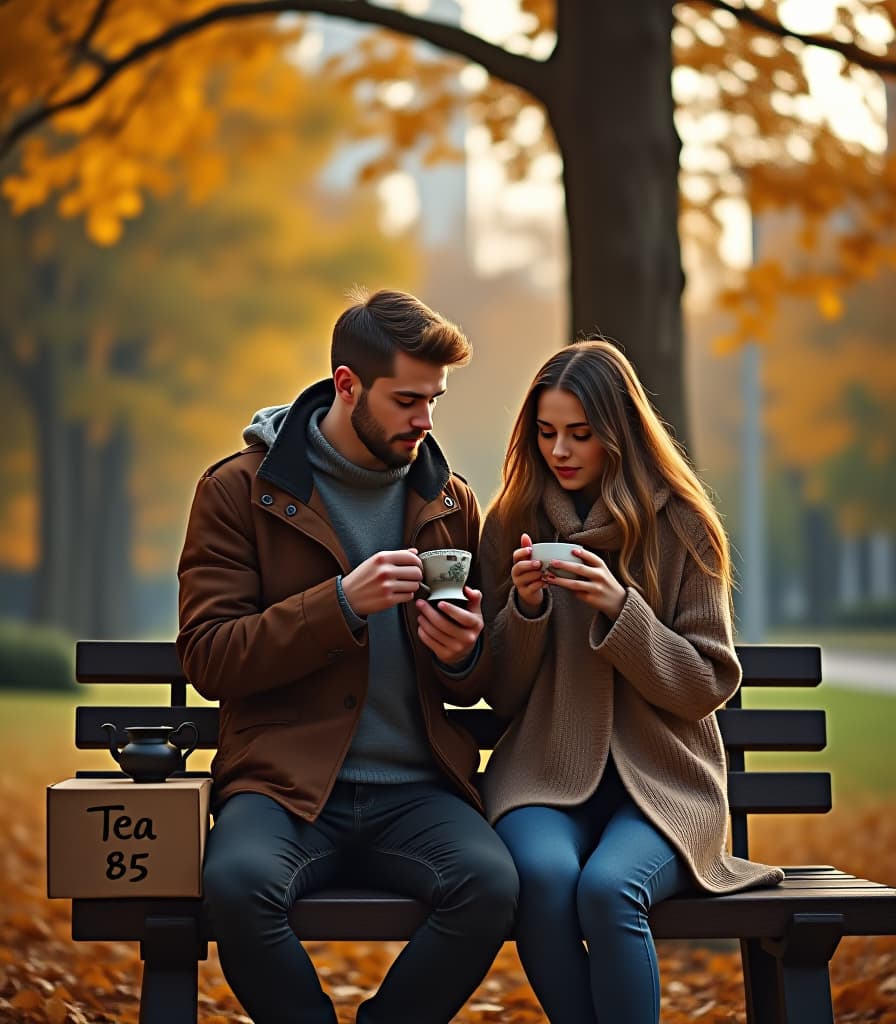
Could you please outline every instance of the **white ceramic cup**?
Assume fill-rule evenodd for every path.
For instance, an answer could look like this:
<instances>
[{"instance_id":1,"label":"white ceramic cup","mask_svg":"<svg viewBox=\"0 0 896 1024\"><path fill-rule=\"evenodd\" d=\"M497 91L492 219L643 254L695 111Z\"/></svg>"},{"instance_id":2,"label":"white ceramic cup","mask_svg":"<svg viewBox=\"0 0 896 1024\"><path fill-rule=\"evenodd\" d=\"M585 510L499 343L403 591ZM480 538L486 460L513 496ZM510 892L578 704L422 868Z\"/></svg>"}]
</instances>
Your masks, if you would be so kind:
<instances>
[{"instance_id":1,"label":"white ceramic cup","mask_svg":"<svg viewBox=\"0 0 896 1024\"><path fill-rule=\"evenodd\" d=\"M582 559L572 554L573 549L582 546L563 542L540 542L532 545L532 559L541 561L543 575L549 568L552 573L558 577L573 579L582 578L559 568L551 568L549 563L554 560L558 560L580 564L584 564Z\"/></svg>"},{"instance_id":2,"label":"white ceramic cup","mask_svg":"<svg viewBox=\"0 0 896 1024\"><path fill-rule=\"evenodd\" d=\"M463 589L469 573L472 556L471 552L461 549L435 549L418 554L423 566L424 587L430 592L424 595L431 601L445 600L464 601L468 600Z\"/></svg>"}]
</instances>

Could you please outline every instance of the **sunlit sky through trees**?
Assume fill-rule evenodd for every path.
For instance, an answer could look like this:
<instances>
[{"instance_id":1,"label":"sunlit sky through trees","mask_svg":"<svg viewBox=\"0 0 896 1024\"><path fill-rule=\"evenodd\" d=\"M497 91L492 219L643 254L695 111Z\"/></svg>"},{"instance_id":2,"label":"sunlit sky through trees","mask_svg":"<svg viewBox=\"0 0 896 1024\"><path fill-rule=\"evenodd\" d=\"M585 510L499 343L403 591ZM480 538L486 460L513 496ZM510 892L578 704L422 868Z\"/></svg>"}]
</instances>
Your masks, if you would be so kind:
<instances>
[{"instance_id":1,"label":"sunlit sky through trees","mask_svg":"<svg viewBox=\"0 0 896 1024\"><path fill-rule=\"evenodd\" d=\"M527 265L544 288L562 284L562 244L544 245L546 233L559 234L564 214L560 159L545 156L534 162L525 180L509 183L483 129L459 127L467 154L465 203L472 257L479 273L488 276ZM885 89L878 75L857 69L844 76L845 59L837 53L807 46L802 57L810 93L803 97L799 115L809 122L827 121L834 133L875 153L887 148ZM548 56L554 44L553 33L544 32L533 40L522 35L523 19L518 0L405 0L399 5L410 12L435 19L459 19L462 26L488 40L535 57ZM378 186L383 206L381 225L388 233L401 233L421 216L421 199L415 177L404 169L387 176ZM783 24L794 31L816 34L836 32L837 0L784 0L776 11ZM748 265L752 258L750 213L742 202L731 200L724 202L721 217L726 229L719 249L723 260L736 268ZM683 143L682 170L706 166L707 141L718 128L702 119L680 116L678 126ZM884 53L893 29L884 17L868 13L858 21L864 47ZM706 86L703 76L689 67L678 67L673 77L673 91L681 109ZM321 33L306 35L296 56L300 62L317 60L323 43ZM516 130L520 137L542 133L545 119L534 106L529 118L522 118ZM413 87L408 82L403 96L397 85L385 100L399 107L413 101ZM462 74L462 82L474 91L484 74L481 68L469 65ZM696 8L693 16L703 18L702 32L713 33L713 24ZM365 31L357 26L348 26L347 33ZM539 244L533 244L532 235L542 235ZM797 150L801 140L793 139Z\"/></svg>"}]
</instances>

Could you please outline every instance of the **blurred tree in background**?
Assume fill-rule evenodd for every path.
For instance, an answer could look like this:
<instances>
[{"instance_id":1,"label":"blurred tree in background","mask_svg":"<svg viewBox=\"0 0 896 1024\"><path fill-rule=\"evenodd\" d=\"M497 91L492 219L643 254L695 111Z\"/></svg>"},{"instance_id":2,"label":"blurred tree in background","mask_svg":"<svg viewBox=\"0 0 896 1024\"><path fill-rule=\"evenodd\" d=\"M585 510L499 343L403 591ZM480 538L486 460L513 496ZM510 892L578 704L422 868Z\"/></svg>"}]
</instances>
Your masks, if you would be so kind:
<instances>
[{"instance_id":1,"label":"blurred tree in background","mask_svg":"<svg viewBox=\"0 0 896 1024\"><path fill-rule=\"evenodd\" d=\"M840 315L842 288L870 279L896 253L896 163L886 147L847 141L812 96L805 56L811 47L833 54L877 121L878 75L895 71L893 2L862 0L836 7L837 24L824 36L794 32L781 21L784 2L628 0L520 0L523 21L511 30L481 35L401 8L354 0L216 5L195 0L160 0L150 7L130 0L11 0L0 7L0 132L6 154L3 189L12 213L51 232L50 200L62 217L82 222L93 242L116 248L111 267L157 225L160 245L170 247L181 217L177 204L206 200L269 159L290 171L266 188L274 221L297 175L309 185L327 147L347 138L379 144L361 172L361 184L390 173L412 152L428 163L463 157L449 128L459 109L502 159L508 178L554 175L565 191L571 334L599 329L622 341L668 419L686 439L680 243L717 260L714 276L729 315L721 347L731 349L747 338L788 342L777 330L776 312L783 296L807 299L828 316ZM94 373L105 363L153 387L151 372L165 372L129 334L162 313L150 296L126 302L129 286L115 283L125 317L84 323L77 371ZM717 258L727 203L745 197L756 216L790 211L793 241L803 255L791 264L761 260L747 270L722 267ZM183 332L168 324L172 380L213 363L222 367L243 350L222 340L250 322L252 289L240 284L239 293L215 297L220 328L193 354ZM291 56L306 30L300 12L331 14L382 27L351 52L334 55L311 82ZM35 300L71 334L69 259L34 276L45 281ZM803 479L844 480L856 463L843 432L839 449L810 444L814 465L794 467ZM114 451L113 409L140 403L132 391L110 389L86 431ZM331 234L316 202L305 209L306 229L283 229L304 259ZM22 319L2 341L12 358L33 367L41 351ZM331 254L323 259L322 306L345 289L348 262ZM51 524L44 522L36 550L49 580L60 580ZM867 423L876 393L854 391L849 416ZM264 244L228 227L230 255ZM386 258L367 236L352 277L363 277L364 259ZM34 473L45 482L51 453L41 438ZM222 284L227 274L203 257L193 269ZM431 42L447 55L420 61L416 40ZM9 454L12 479L27 477L27 457ZM72 417L78 407L76 386L56 413ZM184 271L182 295L202 295L202 287ZM312 132L320 158L308 153L298 131ZM259 297L258 316L276 307ZM846 381L832 373L839 395Z\"/></svg>"},{"instance_id":2,"label":"blurred tree in background","mask_svg":"<svg viewBox=\"0 0 896 1024\"><path fill-rule=\"evenodd\" d=\"M887 555L872 551L873 537L896 537L896 348L892 340L892 297L896 274L886 271L881 281L864 283L847 292L842 315L837 321L818 316L812 306L792 298L779 301L772 317L774 342L762 347L762 369L765 477L767 493L767 548L769 621L801 620L829 624L838 618L857 619L873 587L868 577L875 559L884 561L877 569L882 578L887 573ZM695 381L702 397L696 433L703 457L714 469L712 483L719 493L736 494L743 488L738 460L741 428L740 363L736 358L702 363ZM893 602L887 603L881 585L878 609L864 608L866 621L892 622ZM711 346L709 336L723 328L719 312L703 321L698 345ZM735 501L729 506L728 526L734 538L744 534L741 506ZM848 550L851 566L842 562ZM851 613L843 604L857 605Z\"/></svg>"},{"instance_id":3,"label":"blurred tree in background","mask_svg":"<svg viewBox=\"0 0 896 1024\"><path fill-rule=\"evenodd\" d=\"M371 195L334 203L313 182L332 149L349 104L337 90L313 88L281 56L281 42L252 54L250 32L248 62L259 61L252 76L233 52L222 55L204 39L160 95L157 110L136 104L121 137L92 132L72 159L79 171L56 210L26 194L40 179L11 177L7 183L22 214L0 211L0 257L5 268L0 306L0 357L3 367L3 422L11 425L0 461L11 486L3 488L0 513L11 528L1 532L0 561L33 571L33 617L89 636L121 636L134 629L134 574L173 573L187 495L201 467L239 443L231 417L235 398L247 409L293 398L301 379L328 372L325 342L347 281L410 274L410 252L383 239ZM202 131L198 122L213 120L220 161L195 143ZM205 88L220 94L214 115L206 108ZM123 233L122 215L141 214ZM215 184L213 201L193 203ZM83 212L91 242L73 216Z\"/></svg>"},{"instance_id":4,"label":"blurred tree in background","mask_svg":"<svg viewBox=\"0 0 896 1024\"><path fill-rule=\"evenodd\" d=\"M214 132L218 110L204 103L202 51L226 68L228 53L243 75L240 102L251 89L253 64L276 39L273 14L315 11L394 29L371 37L355 52L335 58L329 72L366 107L358 135L382 139L387 148L365 168L369 177L392 170L403 153L422 146L427 161L460 156L447 128L458 106L498 144L510 173L522 174L544 153L560 153L569 238L571 334L599 329L622 340L670 422L685 436L680 296L683 286L678 238L680 145L672 86L673 68L688 99L682 119L708 127L712 136L705 163L683 168L682 211L694 236L716 242L720 228L719 201L746 191L754 212L797 205L802 211L801 237L807 249L832 214L846 210L836 265L820 273L804 266L797 280L774 274L774 289L813 294L828 305L837 286L872 274L881 259L894 257L896 215L895 164L858 146L846 146L826 118L810 108L803 52L809 43L842 56L844 76L896 72L892 3L868 0L837 6L837 30L823 37L788 30L778 16L779 0L742 5L721 0L670 3L666 0L519 0L525 21L500 45L456 26L363 0L262 0L234 5L166 0L157 4L13 0L0 11L15 58L6 63L0 85L8 146L55 115L54 126L77 137L51 149L35 139L24 149L21 174L6 181L5 190L19 210L61 188L64 212L84 212L96 237L114 236L116 219L137 212L141 188L153 188L157 154L140 145L123 171L114 163L120 188L110 190L97 143L109 158L121 118L156 124L163 154L182 153L204 188L221 170L220 160L209 159L201 142ZM465 88L457 59L418 62L410 40L416 37L473 62L489 73ZM173 84L181 101L191 102L199 137L165 115L165 96ZM762 316L746 315L738 335L757 336ZM389 86L414 86L402 99L389 101ZM770 275L757 268L751 291Z\"/></svg>"}]
</instances>

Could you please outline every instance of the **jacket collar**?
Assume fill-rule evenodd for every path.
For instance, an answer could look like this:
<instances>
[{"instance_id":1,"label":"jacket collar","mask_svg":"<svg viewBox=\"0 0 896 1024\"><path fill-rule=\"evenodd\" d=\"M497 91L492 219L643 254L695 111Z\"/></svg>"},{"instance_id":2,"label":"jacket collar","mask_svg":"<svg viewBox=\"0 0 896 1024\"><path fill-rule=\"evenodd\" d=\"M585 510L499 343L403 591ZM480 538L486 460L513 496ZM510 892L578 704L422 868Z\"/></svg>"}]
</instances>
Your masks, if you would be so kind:
<instances>
[{"instance_id":1,"label":"jacket collar","mask_svg":"<svg viewBox=\"0 0 896 1024\"><path fill-rule=\"evenodd\" d=\"M330 407L335 397L335 388L331 377L314 383L301 393L292 405L274 441L257 472L257 477L273 483L307 505L313 489L313 477L312 468L307 456L307 432L309 419L315 410ZM405 479L425 501L431 501L439 495L449 480L450 469L444 455L432 436L427 434Z\"/></svg>"}]
</instances>

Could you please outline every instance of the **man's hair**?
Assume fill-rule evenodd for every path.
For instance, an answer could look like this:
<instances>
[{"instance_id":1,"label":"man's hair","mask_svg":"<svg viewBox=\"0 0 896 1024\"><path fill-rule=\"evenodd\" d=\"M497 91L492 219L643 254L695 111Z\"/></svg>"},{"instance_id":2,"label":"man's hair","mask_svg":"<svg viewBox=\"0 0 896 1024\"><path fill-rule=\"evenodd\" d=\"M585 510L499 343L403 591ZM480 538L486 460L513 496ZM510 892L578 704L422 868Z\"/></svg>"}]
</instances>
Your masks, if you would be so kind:
<instances>
[{"instance_id":1,"label":"man's hair","mask_svg":"<svg viewBox=\"0 0 896 1024\"><path fill-rule=\"evenodd\" d=\"M364 289L354 288L349 296L357 301L342 313L334 325L331 350L331 369L345 364L357 374L366 389L378 378L392 375L396 352L401 351L413 357L438 366L459 366L470 362L472 347L461 329L408 293L382 289L370 295Z\"/></svg>"}]
</instances>

